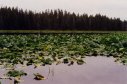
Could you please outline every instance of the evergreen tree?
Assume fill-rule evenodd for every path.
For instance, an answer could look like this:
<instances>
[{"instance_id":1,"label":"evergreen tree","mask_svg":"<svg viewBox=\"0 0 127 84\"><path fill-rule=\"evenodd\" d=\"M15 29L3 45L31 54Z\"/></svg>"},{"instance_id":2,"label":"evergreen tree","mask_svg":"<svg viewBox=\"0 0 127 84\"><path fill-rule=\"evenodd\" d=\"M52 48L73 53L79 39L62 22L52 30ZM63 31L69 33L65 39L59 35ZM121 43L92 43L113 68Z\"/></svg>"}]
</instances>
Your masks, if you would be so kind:
<instances>
[{"instance_id":1,"label":"evergreen tree","mask_svg":"<svg viewBox=\"0 0 127 84\"><path fill-rule=\"evenodd\" d=\"M112 31L116 31L120 30L122 31L127 30L127 21L121 21L120 18L108 18L107 16L99 14L94 15L96 16L84 14L81 15L60 10L61 9L55 10L46 10L45 12L37 13L30 11L23 11L22 9L6 7L2 7L1 9L0 7L0 29L4 29L11 30L13 29L18 30L52 30L93 30Z\"/></svg>"}]
</instances>

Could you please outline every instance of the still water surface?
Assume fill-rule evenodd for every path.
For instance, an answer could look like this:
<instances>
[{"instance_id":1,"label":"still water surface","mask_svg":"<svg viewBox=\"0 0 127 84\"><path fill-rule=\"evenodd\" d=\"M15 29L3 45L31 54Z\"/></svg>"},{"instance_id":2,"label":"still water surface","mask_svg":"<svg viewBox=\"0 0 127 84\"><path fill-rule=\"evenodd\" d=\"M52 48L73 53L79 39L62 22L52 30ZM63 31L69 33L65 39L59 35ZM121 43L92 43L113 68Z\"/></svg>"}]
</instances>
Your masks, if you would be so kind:
<instances>
[{"instance_id":1,"label":"still water surface","mask_svg":"<svg viewBox=\"0 0 127 84\"><path fill-rule=\"evenodd\" d=\"M64 64L56 65L47 66L35 69L34 68L33 66L29 66L29 67L23 69L24 71L28 73L29 74L25 77L22 77L22 81L23 80L20 84L127 84L127 66L123 65L119 63L114 62L114 58L110 57L105 57L99 56L97 57L86 57L86 64L81 65L77 65L75 64L71 66L68 66ZM38 81L37 81L33 79L34 77L33 73L37 73L37 72L48 78L49 79ZM3 80L2 82L4 82L1 84L9 84L11 83L7 80ZM2 73L5 71L1 71L0 73ZM50 75L49 72L49 68L50 70Z\"/></svg>"}]
</instances>

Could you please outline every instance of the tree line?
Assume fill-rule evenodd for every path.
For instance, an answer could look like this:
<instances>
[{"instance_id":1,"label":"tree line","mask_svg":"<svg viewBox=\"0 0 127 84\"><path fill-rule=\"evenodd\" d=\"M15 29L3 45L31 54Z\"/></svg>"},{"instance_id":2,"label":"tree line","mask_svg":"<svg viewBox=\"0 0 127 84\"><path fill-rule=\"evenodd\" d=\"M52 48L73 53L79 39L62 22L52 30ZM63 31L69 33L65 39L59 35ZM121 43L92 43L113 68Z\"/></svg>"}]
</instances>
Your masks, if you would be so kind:
<instances>
[{"instance_id":1,"label":"tree line","mask_svg":"<svg viewBox=\"0 0 127 84\"><path fill-rule=\"evenodd\" d=\"M25 11L21 9L15 8L5 7L1 7L0 10L0 29L3 30L3 29L8 30L32 30L30 29L41 30L39 29L44 30L104 30L115 31L119 30L123 31L126 30L127 26L127 21L123 21L119 19L121 18L110 18L104 15L98 14L94 15L82 14L83 15L72 13L58 9L56 10L48 10L37 13L30 11Z\"/></svg>"}]
</instances>

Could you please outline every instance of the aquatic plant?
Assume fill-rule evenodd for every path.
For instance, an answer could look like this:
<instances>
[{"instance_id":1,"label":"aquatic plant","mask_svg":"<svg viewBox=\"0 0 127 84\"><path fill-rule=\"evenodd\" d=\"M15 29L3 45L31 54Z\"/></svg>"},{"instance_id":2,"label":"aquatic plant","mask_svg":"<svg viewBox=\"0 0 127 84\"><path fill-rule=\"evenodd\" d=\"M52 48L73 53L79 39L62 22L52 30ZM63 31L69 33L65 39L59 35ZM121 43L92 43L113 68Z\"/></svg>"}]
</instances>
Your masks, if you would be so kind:
<instances>
[{"instance_id":1,"label":"aquatic plant","mask_svg":"<svg viewBox=\"0 0 127 84\"><path fill-rule=\"evenodd\" d=\"M61 63L67 64L69 66L75 64L73 63L78 63L76 64L81 65L85 63L85 56L99 56L97 55L106 56L114 56L112 57L116 58L116 62L120 62L124 64L127 64L127 34L125 33L118 33L98 34L87 34L83 33L85 34L32 34L22 35L23 34L16 35L0 35L0 62L1 68L4 68L11 71L8 72L8 76L13 77L17 77L24 75L24 73L20 71L15 71L16 65L19 64L27 66L33 65L35 66L34 68L41 66L56 64L57 65ZM17 79L15 80L19 79L18 77Z\"/></svg>"}]
</instances>

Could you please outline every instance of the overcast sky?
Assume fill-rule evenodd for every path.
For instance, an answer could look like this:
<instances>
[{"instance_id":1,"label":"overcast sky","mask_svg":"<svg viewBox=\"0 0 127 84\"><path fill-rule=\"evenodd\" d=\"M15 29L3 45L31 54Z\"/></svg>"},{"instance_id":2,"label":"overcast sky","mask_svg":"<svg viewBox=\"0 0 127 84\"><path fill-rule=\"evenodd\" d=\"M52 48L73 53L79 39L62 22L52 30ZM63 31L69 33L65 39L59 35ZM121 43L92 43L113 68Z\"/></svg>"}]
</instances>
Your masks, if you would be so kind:
<instances>
[{"instance_id":1,"label":"overcast sky","mask_svg":"<svg viewBox=\"0 0 127 84\"><path fill-rule=\"evenodd\" d=\"M94 14L98 13L109 16L110 17L117 17L123 19L121 20L126 19L127 21L127 0L0 0L0 6L5 6L16 7L25 9L29 9L35 11L43 11L47 9L61 9L69 11L69 12L73 12L83 14L81 13L86 13L90 15L91 14L96 15Z\"/></svg>"}]
</instances>

